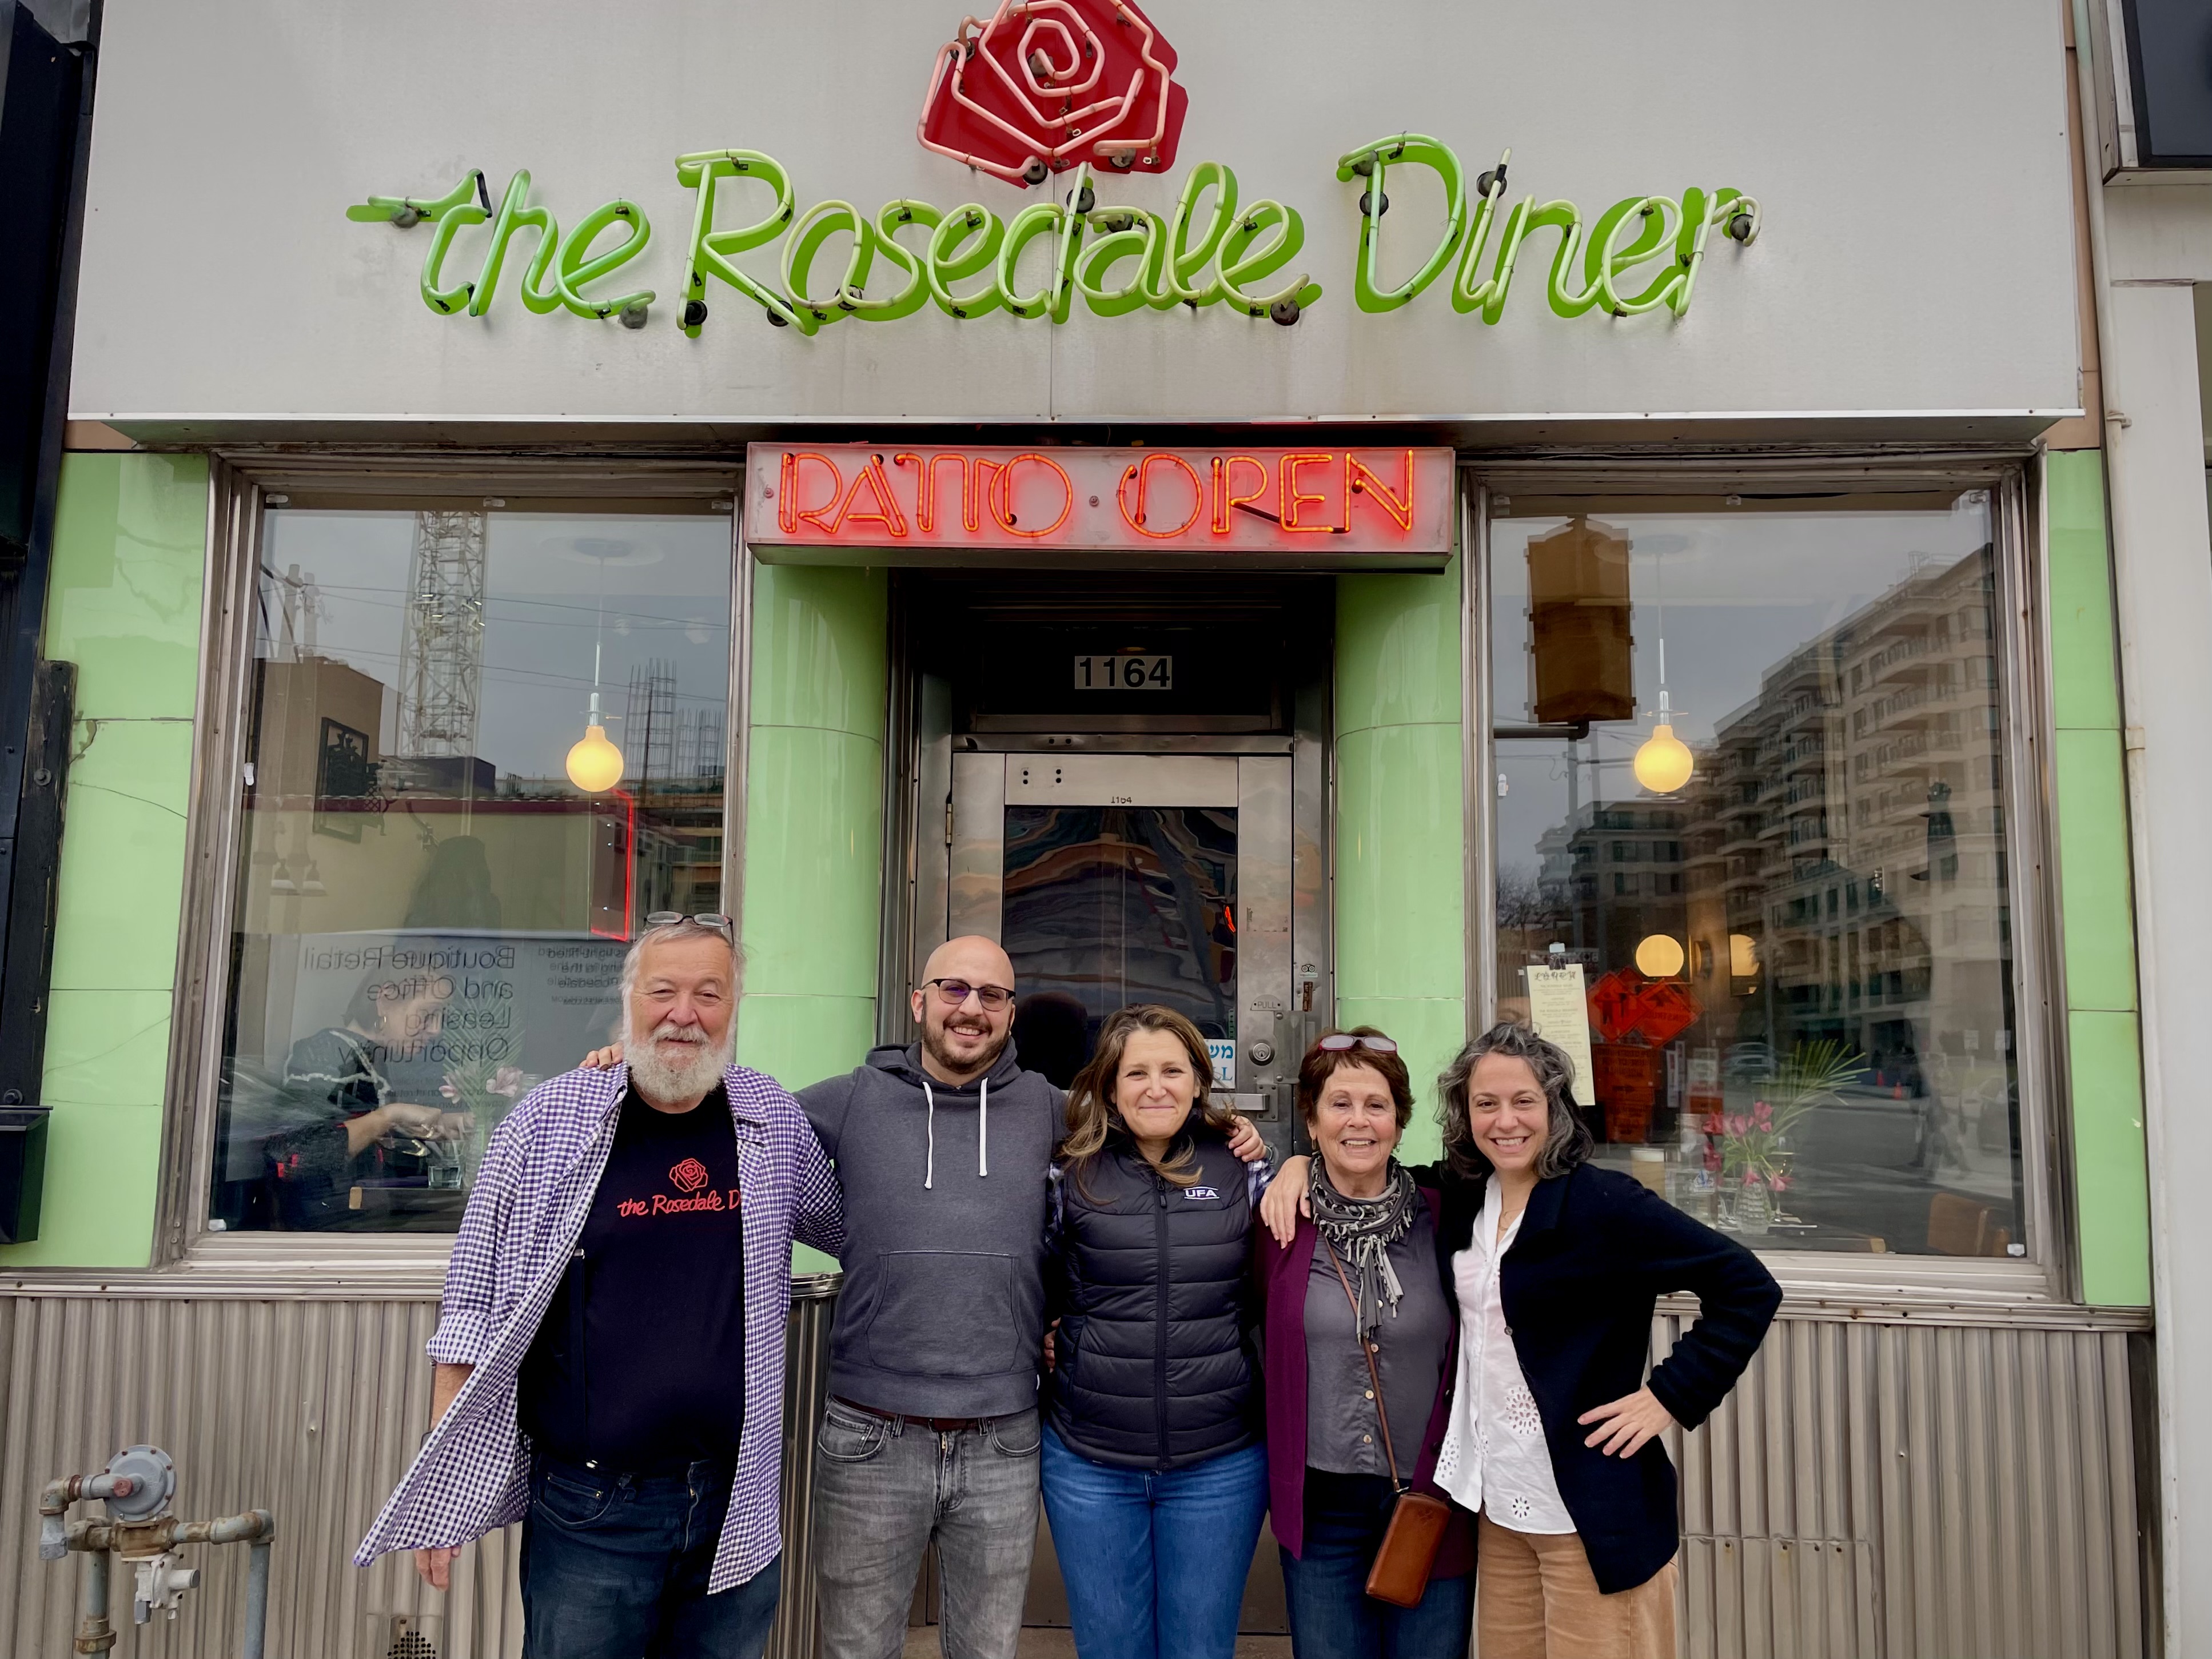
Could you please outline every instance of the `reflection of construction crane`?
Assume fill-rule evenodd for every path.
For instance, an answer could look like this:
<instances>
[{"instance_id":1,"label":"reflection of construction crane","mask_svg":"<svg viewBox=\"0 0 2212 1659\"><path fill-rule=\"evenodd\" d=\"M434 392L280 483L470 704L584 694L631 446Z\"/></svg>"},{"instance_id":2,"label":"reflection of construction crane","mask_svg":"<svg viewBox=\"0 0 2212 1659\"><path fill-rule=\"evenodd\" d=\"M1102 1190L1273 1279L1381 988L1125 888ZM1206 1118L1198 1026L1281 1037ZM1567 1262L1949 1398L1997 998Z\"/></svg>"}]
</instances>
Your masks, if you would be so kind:
<instances>
[{"instance_id":1,"label":"reflection of construction crane","mask_svg":"<svg viewBox=\"0 0 2212 1659\"><path fill-rule=\"evenodd\" d=\"M471 756L475 752L479 710L486 573L484 514L428 511L417 513L412 564L404 609L399 684L397 754L408 757Z\"/></svg>"},{"instance_id":2,"label":"reflection of construction crane","mask_svg":"<svg viewBox=\"0 0 2212 1659\"><path fill-rule=\"evenodd\" d=\"M674 775L678 737L676 710L676 675L673 664L658 659L632 669L624 731L625 743L635 741L633 753L640 794L653 779L665 782Z\"/></svg>"}]
</instances>

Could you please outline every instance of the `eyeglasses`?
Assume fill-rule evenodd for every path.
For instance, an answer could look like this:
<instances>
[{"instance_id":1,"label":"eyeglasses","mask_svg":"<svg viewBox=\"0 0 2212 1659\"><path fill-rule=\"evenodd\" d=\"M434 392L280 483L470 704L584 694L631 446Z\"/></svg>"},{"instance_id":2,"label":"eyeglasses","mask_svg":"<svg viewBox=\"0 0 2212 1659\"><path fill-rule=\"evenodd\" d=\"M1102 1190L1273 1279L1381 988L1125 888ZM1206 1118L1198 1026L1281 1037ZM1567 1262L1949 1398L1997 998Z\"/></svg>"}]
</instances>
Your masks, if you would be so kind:
<instances>
[{"instance_id":1,"label":"eyeglasses","mask_svg":"<svg viewBox=\"0 0 2212 1659\"><path fill-rule=\"evenodd\" d=\"M734 944L735 921L728 915L719 913L701 913L690 915L672 911L654 911L646 915L645 923L649 929L689 922L711 929Z\"/></svg>"},{"instance_id":2,"label":"eyeglasses","mask_svg":"<svg viewBox=\"0 0 2212 1659\"><path fill-rule=\"evenodd\" d=\"M948 1007L957 1007L965 1002L972 994L986 1011L997 1012L1010 1005L1015 997L1012 990L995 986L975 986L965 981L939 978L925 982L925 988L934 987L942 1003Z\"/></svg>"},{"instance_id":3,"label":"eyeglasses","mask_svg":"<svg viewBox=\"0 0 2212 1659\"><path fill-rule=\"evenodd\" d=\"M1382 1054L1396 1054L1400 1047L1395 1041L1385 1036L1342 1033L1334 1033L1321 1037L1316 1045L1322 1050L1331 1052L1345 1052L1358 1048Z\"/></svg>"}]
</instances>

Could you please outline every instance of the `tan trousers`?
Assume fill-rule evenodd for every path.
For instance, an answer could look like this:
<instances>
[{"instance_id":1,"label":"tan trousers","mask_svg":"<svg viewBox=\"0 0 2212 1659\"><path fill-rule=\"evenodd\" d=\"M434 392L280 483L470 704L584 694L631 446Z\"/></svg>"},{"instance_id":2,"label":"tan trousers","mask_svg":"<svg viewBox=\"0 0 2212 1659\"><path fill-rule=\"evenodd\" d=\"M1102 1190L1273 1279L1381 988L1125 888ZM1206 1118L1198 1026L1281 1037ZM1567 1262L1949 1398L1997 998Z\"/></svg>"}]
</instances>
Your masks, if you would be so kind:
<instances>
[{"instance_id":1,"label":"tan trousers","mask_svg":"<svg viewBox=\"0 0 2212 1659\"><path fill-rule=\"evenodd\" d=\"M1480 1517L1477 1569L1477 1632L1480 1659L1676 1659L1674 1593L1678 1565L1672 1560L1645 1584L1611 1595L1599 1591L1577 1535L1519 1534L1497 1524L1485 1513Z\"/></svg>"}]
</instances>

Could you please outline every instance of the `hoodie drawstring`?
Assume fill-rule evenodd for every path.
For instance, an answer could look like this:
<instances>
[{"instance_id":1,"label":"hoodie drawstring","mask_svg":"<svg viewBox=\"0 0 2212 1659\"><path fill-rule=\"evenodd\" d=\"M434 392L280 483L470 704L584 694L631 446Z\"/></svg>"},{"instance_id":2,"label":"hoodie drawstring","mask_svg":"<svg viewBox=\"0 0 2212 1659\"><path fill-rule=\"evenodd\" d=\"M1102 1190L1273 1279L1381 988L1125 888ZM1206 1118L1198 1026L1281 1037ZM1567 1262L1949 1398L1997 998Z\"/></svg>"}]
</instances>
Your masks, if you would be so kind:
<instances>
[{"instance_id":1,"label":"hoodie drawstring","mask_svg":"<svg viewBox=\"0 0 2212 1659\"><path fill-rule=\"evenodd\" d=\"M934 1103L933 1091L926 1079L921 1084L927 1108L927 1149L924 1188L930 1191L933 1187L934 1134L933 1131ZM979 1177L988 1177L988 1083L987 1079L981 1082L979 1106Z\"/></svg>"}]
</instances>

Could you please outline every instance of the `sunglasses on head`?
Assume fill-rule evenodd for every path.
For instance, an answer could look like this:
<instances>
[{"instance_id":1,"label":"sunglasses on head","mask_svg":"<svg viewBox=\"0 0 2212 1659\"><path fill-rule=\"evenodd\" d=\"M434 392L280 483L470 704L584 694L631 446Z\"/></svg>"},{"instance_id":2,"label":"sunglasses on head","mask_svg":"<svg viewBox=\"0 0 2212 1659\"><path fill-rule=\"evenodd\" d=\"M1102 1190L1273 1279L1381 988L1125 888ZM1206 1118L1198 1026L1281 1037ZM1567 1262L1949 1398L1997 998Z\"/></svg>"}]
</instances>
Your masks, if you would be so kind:
<instances>
[{"instance_id":1,"label":"sunglasses on head","mask_svg":"<svg viewBox=\"0 0 2212 1659\"><path fill-rule=\"evenodd\" d=\"M1394 1041L1385 1036L1342 1033L1333 1033L1319 1038L1316 1046L1322 1050L1330 1052L1345 1052L1358 1048L1382 1054L1396 1054L1400 1046Z\"/></svg>"},{"instance_id":2,"label":"sunglasses on head","mask_svg":"<svg viewBox=\"0 0 2212 1659\"><path fill-rule=\"evenodd\" d=\"M690 915L672 911L653 911L645 917L647 928L654 928L689 922L711 929L734 944L735 921L731 916L720 913L701 913Z\"/></svg>"},{"instance_id":3,"label":"sunglasses on head","mask_svg":"<svg viewBox=\"0 0 2212 1659\"><path fill-rule=\"evenodd\" d=\"M941 978L925 981L924 988L934 988L940 1000L948 1007L959 1007L972 994L986 1011L994 1012L1005 1008L1014 1000L1012 990L995 986L975 985L962 980Z\"/></svg>"}]
</instances>

